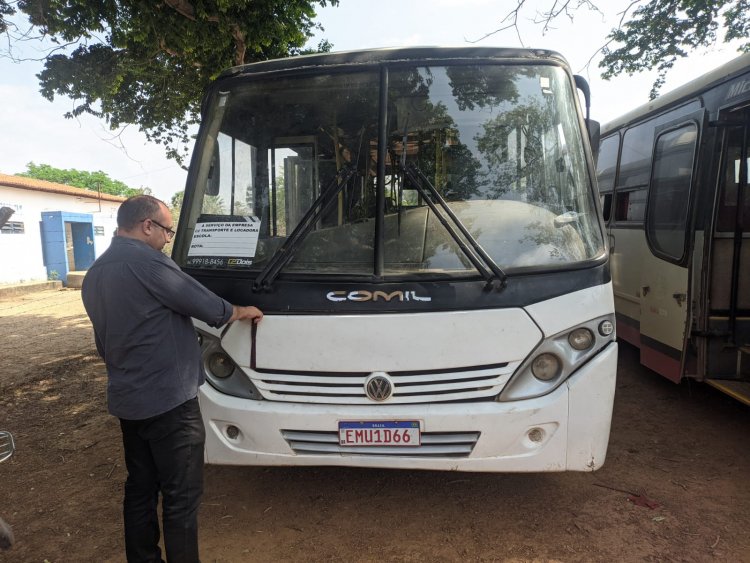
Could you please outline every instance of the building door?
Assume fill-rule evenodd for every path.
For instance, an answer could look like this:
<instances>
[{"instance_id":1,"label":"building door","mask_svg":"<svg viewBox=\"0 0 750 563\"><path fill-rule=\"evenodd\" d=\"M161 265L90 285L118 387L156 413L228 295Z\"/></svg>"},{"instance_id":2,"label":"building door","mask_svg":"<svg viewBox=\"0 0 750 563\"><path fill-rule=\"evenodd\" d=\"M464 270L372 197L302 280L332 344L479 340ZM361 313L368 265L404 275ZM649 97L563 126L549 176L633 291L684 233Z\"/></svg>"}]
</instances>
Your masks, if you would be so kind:
<instances>
[{"instance_id":1,"label":"building door","mask_svg":"<svg viewBox=\"0 0 750 563\"><path fill-rule=\"evenodd\" d=\"M75 249L73 239L73 231L72 227L73 223L69 222L65 222L65 250L67 258L69 271L78 271L75 262Z\"/></svg>"},{"instance_id":2,"label":"building door","mask_svg":"<svg viewBox=\"0 0 750 563\"><path fill-rule=\"evenodd\" d=\"M91 214L73 213L60 211L42 212L41 229L44 259L49 276L67 283L67 274L71 271L83 271L89 268L95 259L95 250L93 220Z\"/></svg>"}]
</instances>

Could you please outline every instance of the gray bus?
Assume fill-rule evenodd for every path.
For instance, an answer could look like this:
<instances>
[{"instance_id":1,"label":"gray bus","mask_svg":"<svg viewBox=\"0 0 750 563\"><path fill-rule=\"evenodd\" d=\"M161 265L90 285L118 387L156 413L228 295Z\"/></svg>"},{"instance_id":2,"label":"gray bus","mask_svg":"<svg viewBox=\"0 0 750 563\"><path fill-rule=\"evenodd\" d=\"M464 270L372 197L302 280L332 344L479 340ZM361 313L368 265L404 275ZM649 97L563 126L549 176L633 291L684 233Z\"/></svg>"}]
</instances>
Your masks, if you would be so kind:
<instances>
[{"instance_id":1,"label":"gray bus","mask_svg":"<svg viewBox=\"0 0 750 563\"><path fill-rule=\"evenodd\" d=\"M750 191L748 187L748 146L750 135L750 54L741 57L603 126L597 166L598 183L610 244L612 275L619 337L639 347L641 363L675 382L687 377L706 382L750 405Z\"/></svg>"}]
</instances>

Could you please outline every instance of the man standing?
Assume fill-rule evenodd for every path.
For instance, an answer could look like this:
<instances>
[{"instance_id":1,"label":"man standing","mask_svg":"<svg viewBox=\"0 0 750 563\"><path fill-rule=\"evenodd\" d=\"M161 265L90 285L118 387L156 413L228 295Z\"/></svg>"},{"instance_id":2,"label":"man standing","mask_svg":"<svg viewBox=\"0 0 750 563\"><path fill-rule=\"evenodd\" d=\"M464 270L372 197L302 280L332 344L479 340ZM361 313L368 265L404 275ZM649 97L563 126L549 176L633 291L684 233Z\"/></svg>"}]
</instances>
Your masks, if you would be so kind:
<instances>
[{"instance_id":1,"label":"man standing","mask_svg":"<svg viewBox=\"0 0 750 563\"><path fill-rule=\"evenodd\" d=\"M97 350L104 360L108 371L108 411L120 419L127 472L123 509L127 558L129 562L160 562L158 498L161 491L164 540L167 560L171 563L198 562L197 515L203 488L203 463L205 434L197 398L198 387L204 382L200 351L190 317L194 317L216 327L238 320L260 321L263 315L257 308L231 305L182 272L161 250L174 235L170 211L163 202L148 195L131 197L120 205L117 216L118 230L110 247L90 268L83 282L82 299L94 329Z\"/></svg>"}]
</instances>

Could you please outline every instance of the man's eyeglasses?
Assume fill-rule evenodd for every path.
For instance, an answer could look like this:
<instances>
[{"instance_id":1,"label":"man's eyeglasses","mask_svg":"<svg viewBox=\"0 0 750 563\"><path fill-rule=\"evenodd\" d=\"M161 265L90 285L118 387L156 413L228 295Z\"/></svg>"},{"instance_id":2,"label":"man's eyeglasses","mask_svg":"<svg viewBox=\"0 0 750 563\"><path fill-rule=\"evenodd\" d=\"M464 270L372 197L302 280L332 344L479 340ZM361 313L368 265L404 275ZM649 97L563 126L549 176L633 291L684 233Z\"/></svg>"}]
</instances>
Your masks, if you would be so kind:
<instances>
[{"instance_id":1,"label":"man's eyeglasses","mask_svg":"<svg viewBox=\"0 0 750 563\"><path fill-rule=\"evenodd\" d=\"M167 237L169 241L170 240L174 237L176 233L173 229L166 227L155 220L153 219L144 219L142 222L149 220L153 223L162 228L167 233Z\"/></svg>"}]
</instances>

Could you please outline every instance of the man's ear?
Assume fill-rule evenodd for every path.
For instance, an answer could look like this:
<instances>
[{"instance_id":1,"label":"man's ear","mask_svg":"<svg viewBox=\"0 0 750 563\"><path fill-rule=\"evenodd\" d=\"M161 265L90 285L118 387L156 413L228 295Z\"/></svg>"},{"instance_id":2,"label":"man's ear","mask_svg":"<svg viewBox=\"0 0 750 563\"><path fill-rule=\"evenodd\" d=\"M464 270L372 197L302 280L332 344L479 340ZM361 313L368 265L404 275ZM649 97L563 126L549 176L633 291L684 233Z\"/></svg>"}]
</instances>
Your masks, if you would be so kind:
<instances>
[{"instance_id":1,"label":"man's ear","mask_svg":"<svg viewBox=\"0 0 750 563\"><path fill-rule=\"evenodd\" d=\"M153 226L150 221L147 219L145 220L140 222L139 226L142 233L147 236L150 235Z\"/></svg>"}]
</instances>

